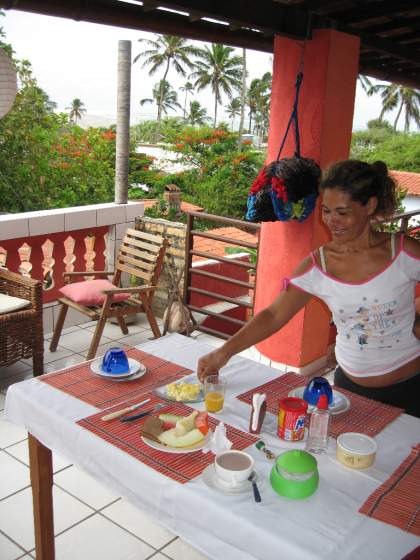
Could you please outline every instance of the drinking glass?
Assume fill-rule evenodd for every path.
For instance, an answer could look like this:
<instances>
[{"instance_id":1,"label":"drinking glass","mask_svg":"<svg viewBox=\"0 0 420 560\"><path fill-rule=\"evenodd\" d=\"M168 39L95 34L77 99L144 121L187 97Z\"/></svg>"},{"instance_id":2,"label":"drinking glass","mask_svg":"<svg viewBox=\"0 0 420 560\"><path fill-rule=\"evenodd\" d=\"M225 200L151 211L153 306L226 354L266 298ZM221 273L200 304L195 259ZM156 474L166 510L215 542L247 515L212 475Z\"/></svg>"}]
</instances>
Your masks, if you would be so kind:
<instances>
[{"instance_id":1,"label":"drinking glass","mask_svg":"<svg viewBox=\"0 0 420 560\"><path fill-rule=\"evenodd\" d=\"M221 412L223 409L226 385L226 381L222 379L217 375L206 376L204 383L204 390L206 410L209 412L214 413Z\"/></svg>"}]
</instances>

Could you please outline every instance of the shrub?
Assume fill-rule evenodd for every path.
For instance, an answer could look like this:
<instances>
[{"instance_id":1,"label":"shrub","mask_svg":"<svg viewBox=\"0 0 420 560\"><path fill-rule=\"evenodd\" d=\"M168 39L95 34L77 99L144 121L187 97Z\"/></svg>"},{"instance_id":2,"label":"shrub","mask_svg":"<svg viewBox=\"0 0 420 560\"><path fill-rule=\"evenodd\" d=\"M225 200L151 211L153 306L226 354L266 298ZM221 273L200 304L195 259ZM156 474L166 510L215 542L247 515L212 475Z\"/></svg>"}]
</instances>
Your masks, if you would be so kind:
<instances>
[{"instance_id":1,"label":"shrub","mask_svg":"<svg viewBox=\"0 0 420 560\"><path fill-rule=\"evenodd\" d=\"M222 128L214 129L207 127L196 129L187 126L176 139L173 150L180 155L180 161L189 169L182 174L182 179L178 174L178 180L173 181L187 194L193 197L193 201L211 213L243 219L246 208L246 201L249 188L263 162L264 156L249 145L243 145L238 150L238 135Z\"/></svg>"}]
</instances>

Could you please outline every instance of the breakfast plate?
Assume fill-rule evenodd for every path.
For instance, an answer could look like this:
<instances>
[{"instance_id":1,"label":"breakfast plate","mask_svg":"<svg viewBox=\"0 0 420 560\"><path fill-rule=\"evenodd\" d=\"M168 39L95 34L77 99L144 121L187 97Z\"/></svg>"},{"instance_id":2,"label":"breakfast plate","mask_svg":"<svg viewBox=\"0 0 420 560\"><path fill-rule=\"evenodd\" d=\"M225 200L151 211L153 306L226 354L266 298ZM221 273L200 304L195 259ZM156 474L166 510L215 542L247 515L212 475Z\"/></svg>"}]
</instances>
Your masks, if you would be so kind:
<instances>
[{"instance_id":1,"label":"breakfast plate","mask_svg":"<svg viewBox=\"0 0 420 560\"><path fill-rule=\"evenodd\" d=\"M252 485L250 481L246 480L234 487L230 486L225 482L218 477L215 470L214 464L212 463L203 471L202 476L204 482L210 489L218 491L222 493L231 495L247 493L252 491ZM256 476L255 481L258 486L261 486L261 481L256 472Z\"/></svg>"},{"instance_id":2,"label":"breakfast plate","mask_svg":"<svg viewBox=\"0 0 420 560\"><path fill-rule=\"evenodd\" d=\"M204 402L204 389L202 384L197 379L195 374L192 376L187 376L173 383L159 387L160 388L155 389L154 393L161 398L171 402L195 403ZM168 387L174 386L179 390L172 393L174 395L168 394ZM195 390L196 395L188 398L188 391L190 390L188 387L189 385L194 393ZM182 388L184 384L184 392Z\"/></svg>"},{"instance_id":3,"label":"breakfast plate","mask_svg":"<svg viewBox=\"0 0 420 560\"><path fill-rule=\"evenodd\" d=\"M171 447L160 443L150 439L143 436L140 436L143 442L148 446L156 450L171 453L179 454L192 453L202 449L208 441L209 437L213 434L210 430L204 439L201 441L194 445L189 447Z\"/></svg>"},{"instance_id":4,"label":"breakfast plate","mask_svg":"<svg viewBox=\"0 0 420 560\"><path fill-rule=\"evenodd\" d=\"M90 365L91 370L96 374L104 378L111 379L115 381L121 380L122 381L130 381L142 377L146 372L146 366L140 362L132 358L128 358L129 366L129 371L125 373L114 374L106 372L102 370L102 358L92 362Z\"/></svg>"},{"instance_id":5,"label":"breakfast plate","mask_svg":"<svg viewBox=\"0 0 420 560\"><path fill-rule=\"evenodd\" d=\"M340 414L347 411L350 407L350 402L348 398L342 393L338 391L333 389L333 401L329 408L332 415ZM288 393L288 396L291 397L303 398L303 394L306 387L302 386L294 389ZM308 404L308 412L310 413L315 407L312 405Z\"/></svg>"}]
</instances>

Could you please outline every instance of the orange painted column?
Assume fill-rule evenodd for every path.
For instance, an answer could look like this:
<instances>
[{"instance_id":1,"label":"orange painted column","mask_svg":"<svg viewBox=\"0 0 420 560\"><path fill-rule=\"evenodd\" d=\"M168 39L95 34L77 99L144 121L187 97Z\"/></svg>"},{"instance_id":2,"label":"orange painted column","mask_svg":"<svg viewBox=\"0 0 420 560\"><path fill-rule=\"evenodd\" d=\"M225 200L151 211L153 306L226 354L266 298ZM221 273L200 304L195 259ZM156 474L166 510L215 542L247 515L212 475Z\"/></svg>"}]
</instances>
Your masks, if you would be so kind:
<instances>
[{"instance_id":1,"label":"orange painted column","mask_svg":"<svg viewBox=\"0 0 420 560\"><path fill-rule=\"evenodd\" d=\"M323 169L334 161L348 158L351 138L356 83L358 71L359 38L331 30L317 30L306 46L303 71L304 75L298 108L300 125L301 156L313 158ZM320 221L319 201L314 213L304 222L267 222L262 224L259 252L255 304L256 312L270 304L281 291L283 278L289 277L299 262L313 250L328 240L328 232ZM271 360L297 367L302 367L326 355L328 343L330 315L325 305L314 299L279 332L257 345L257 349ZM296 76L302 51L302 43L282 37L277 36L275 40L268 154L268 162L275 160L293 106ZM295 151L293 130L291 129L281 157L292 157Z\"/></svg>"}]
</instances>

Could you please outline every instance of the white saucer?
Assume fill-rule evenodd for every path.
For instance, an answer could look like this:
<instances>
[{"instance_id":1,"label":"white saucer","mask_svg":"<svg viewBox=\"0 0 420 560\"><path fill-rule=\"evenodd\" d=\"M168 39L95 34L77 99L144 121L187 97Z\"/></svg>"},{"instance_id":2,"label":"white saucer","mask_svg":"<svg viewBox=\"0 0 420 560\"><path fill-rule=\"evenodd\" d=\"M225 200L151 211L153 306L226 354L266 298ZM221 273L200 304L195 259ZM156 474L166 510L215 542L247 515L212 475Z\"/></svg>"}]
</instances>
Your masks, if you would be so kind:
<instances>
[{"instance_id":1,"label":"white saucer","mask_svg":"<svg viewBox=\"0 0 420 560\"><path fill-rule=\"evenodd\" d=\"M242 494L252 492L252 486L251 482L247 480L234 487L230 486L220 479L216 474L214 464L211 464L203 471L202 476L203 480L210 489L218 491L222 493L231 495ZM260 487L261 481L256 473L256 483Z\"/></svg>"},{"instance_id":2,"label":"white saucer","mask_svg":"<svg viewBox=\"0 0 420 560\"><path fill-rule=\"evenodd\" d=\"M102 371L102 357L101 359L91 362L90 367L93 372L98 375L104 378L112 379L114 381L130 381L142 377L146 372L146 367L140 362L132 358L128 358L129 368L130 368L128 372L120 374L114 374Z\"/></svg>"},{"instance_id":3,"label":"white saucer","mask_svg":"<svg viewBox=\"0 0 420 560\"><path fill-rule=\"evenodd\" d=\"M336 390L333 390L333 401L329 408L332 415L340 414L347 411L350 407L350 402L348 398L343 394ZM303 398L303 395L305 388L303 385L302 387L298 387L289 392L287 396L292 397ZM315 407L314 405L308 404L308 412L310 413Z\"/></svg>"}]
</instances>

